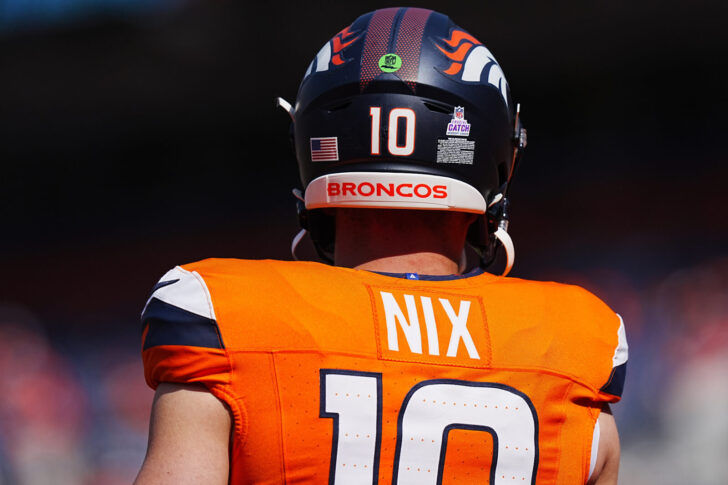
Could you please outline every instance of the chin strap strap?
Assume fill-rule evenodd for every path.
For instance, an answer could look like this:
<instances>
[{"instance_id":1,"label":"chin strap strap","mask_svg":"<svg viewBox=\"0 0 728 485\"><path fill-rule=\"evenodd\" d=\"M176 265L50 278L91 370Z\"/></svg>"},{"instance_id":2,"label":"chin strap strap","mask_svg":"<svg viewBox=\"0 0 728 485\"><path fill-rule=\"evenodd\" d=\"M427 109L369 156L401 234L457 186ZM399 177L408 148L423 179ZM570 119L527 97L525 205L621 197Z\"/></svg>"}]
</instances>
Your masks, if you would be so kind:
<instances>
[{"instance_id":1,"label":"chin strap strap","mask_svg":"<svg viewBox=\"0 0 728 485\"><path fill-rule=\"evenodd\" d=\"M291 254L294 260L298 261L299 259L296 254L296 250L300 242L307 233L307 229L302 228L296 235L293 239L291 245ZM297 200L299 204L305 204L303 193L300 189L294 188L292 192L294 196ZM277 99L282 100L282 97ZM300 206L299 208L299 214L300 212Z\"/></svg>"},{"instance_id":2,"label":"chin strap strap","mask_svg":"<svg viewBox=\"0 0 728 485\"><path fill-rule=\"evenodd\" d=\"M299 259L296 254L296 249L300 242L307 233L307 229L301 229L293 239L291 245L291 254L294 260L298 262Z\"/></svg>"},{"instance_id":3,"label":"chin strap strap","mask_svg":"<svg viewBox=\"0 0 728 485\"><path fill-rule=\"evenodd\" d=\"M513 266L515 257L515 250L514 245L512 239L505 228L501 226L496 231L494 235L502 244L506 252L507 261L506 262L506 266L501 276L507 276Z\"/></svg>"},{"instance_id":4,"label":"chin strap strap","mask_svg":"<svg viewBox=\"0 0 728 485\"><path fill-rule=\"evenodd\" d=\"M458 273L460 274L464 274L466 269L467 269L467 255L466 250L467 249L463 248L460 258L458 266Z\"/></svg>"},{"instance_id":5,"label":"chin strap strap","mask_svg":"<svg viewBox=\"0 0 728 485\"><path fill-rule=\"evenodd\" d=\"M520 102L516 106L513 142L514 144L513 155L510 172L501 193L497 194L488 206L488 210L493 212L494 218L498 226L493 234L498 241L502 244L506 252L506 266L501 276L507 276L511 270L513 266L515 258L515 249L512 239L507 231L509 222L508 215L508 201L506 197L511 184L514 172L527 145L527 133L520 120Z\"/></svg>"},{"instance_id":6,"label":"chin strap strap","mask_svg":"<svg viewBox=\"0 0 728 485\"><path fill-rule=\"evenodd\" d=\"M507 276L511 270L513 266L515 258L515 249L513 241L507 231L509 223L508 214L508 202L503 193L499 193L493 198L488 207L490 209L495 209L495 218L498 222L498 226L493 235L502 245L506 253L506 266L501 276Z\"/></svg>"}]
</instances>

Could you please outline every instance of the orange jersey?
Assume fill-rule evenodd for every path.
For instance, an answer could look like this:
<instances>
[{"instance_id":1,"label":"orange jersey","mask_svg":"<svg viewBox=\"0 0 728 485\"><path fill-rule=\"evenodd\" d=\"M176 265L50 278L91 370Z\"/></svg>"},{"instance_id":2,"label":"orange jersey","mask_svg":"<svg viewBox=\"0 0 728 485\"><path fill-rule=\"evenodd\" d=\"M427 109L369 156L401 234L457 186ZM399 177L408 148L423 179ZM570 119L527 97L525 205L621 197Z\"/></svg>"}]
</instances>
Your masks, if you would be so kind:
<instances>
[{"instance_id":1,"label":"orange jersey","mask_svg":"<svg viewBox=\"0 0 728 485\"><path fill-rule=\"evenodd\" d=\"M155 287L143 313L143 357L146 380L153 389L161 382L201 383L229 407L234 418L230 480L234 484L289 483L370 484L584 484L590 472L595 424L603 402L615 402L621 397L627 349L622 320L598 299L580 287L499 277L487 274L448 280L414 280L305 262L225 260L215 259L177 267L166 274Z\"/></svg>"}]
</instances>

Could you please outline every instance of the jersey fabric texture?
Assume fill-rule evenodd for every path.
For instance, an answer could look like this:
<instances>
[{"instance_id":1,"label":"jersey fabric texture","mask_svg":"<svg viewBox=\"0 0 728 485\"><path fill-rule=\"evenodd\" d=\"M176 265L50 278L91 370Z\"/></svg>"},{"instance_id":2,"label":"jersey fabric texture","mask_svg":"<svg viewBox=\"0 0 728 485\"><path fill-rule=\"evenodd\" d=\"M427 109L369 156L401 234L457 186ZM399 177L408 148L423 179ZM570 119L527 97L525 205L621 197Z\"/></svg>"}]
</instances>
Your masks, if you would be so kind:
<instances>
[{"instance_id":1,"label":"jersey fabric texture","mask_svg":"<svg viewBox=\"0 0 728 485\"><path fill-rule=\"evenodd\" d=\"M414 280L308 262L256 261L212 259L171 269L155 286L143 312L142 352L146 382L154 389L162 382L202 384L229 407L234 418L230 482L236 484L310 483L355 484L448 484L487 483L573 484L586 482L589 474L595 424L603 402L617 402L621 397L628 350L621 318L590 293L576 286L499 277L487 274L443 281Z\"/></svg>"}]
</instances>

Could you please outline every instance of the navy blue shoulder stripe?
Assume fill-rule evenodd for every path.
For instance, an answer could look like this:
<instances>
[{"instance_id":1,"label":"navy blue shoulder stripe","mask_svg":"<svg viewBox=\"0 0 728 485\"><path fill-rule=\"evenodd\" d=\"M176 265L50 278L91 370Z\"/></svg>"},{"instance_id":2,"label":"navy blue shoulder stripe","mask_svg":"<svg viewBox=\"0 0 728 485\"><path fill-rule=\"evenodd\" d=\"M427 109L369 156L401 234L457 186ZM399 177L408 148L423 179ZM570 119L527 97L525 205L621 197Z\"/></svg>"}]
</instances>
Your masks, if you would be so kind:
<instances>
[{"instance_id":1,"label":"navy blue shoulder stripe","mask_svg":"<svg viewBox=\"0 0 728 485\"><path fill-rule=\"evenodd\" d=\"M618 397L622 396L626 375L626 370L627 364L626 362L613 368L608 381L600 390L604 392Z\"/></svg>"},{"instance_id":2,"label":"navy blue shoulder stripe","mask_svg":"<svg viewBox=\"0 0 728 485\"><path fill-rule=\"evenodd\" d=\"M223 349L224 347L221 335L216 321L188 311L152 297L149 302L142 316L142 329L149 327L143 346L143 350L160 345L177 345L201 347L217 349Z\"/></svg>"}]
</instances>

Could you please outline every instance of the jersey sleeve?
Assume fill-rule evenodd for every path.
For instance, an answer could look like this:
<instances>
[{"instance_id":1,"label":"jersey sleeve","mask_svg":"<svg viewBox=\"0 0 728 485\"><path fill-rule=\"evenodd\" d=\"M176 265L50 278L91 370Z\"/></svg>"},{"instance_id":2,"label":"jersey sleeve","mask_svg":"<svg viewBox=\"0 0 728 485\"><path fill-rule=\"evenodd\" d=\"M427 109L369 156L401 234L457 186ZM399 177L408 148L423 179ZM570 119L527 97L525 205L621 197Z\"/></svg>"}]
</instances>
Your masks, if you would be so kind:
<instances>
[{"instance_id":1,"label":"jersey sleeve","mask_svg":"<svg viewBox=\"0 0 728 485\"><path fill-rule=\"evenodd\" d=\"M557 338L561 341L557 360L559 368L571 374L579 381L586 385L589 390L588 398L596 402L616 402L621 399L625 383L628 354L628 347L624 323L620 315L616 313L602 300L586 289L573 285L560 285L551 288L557 290L558 295L552 293L547 296L551 299L549 314L556 319L559 334Z\"/></svg>"},{"instance_id":2,"label":"jersey sleeve","mask_svg":"<svg viewBox=\"0 0 728 485\"><path fill-rule=\"evenodd\" d=\"M142 356L146 381L154 390L162 382L185 383L199 383L209 388L230 383L230 364L216 319L209 291L202 276L198 272L176 267L164 275L154 287L142 313Z\"/></svg>"},{"instance_id":3,"label":"jersey sleeve","mask_svg":"<svg viewBox=\"0 0 728 485\"><path fill-rule=\"evenodd\" d=\"M623 320L619 314L615 314L618 321L618 326L616 330L616 336L613 336L613 350L610 374L599 391L602 398L609 402L615 402L621 399L626 378L626 370L628 358L628 346L625 328Z\"/></svg>"}]
</instances>

